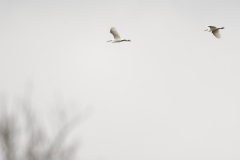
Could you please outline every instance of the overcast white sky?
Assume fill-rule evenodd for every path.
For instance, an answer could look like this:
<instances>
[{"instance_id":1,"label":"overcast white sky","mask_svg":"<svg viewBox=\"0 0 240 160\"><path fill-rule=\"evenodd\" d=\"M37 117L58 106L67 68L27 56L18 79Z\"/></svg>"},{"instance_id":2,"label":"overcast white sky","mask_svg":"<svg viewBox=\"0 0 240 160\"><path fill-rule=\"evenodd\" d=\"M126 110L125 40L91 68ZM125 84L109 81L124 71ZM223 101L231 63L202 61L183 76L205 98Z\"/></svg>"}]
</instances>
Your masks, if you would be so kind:
<instances>
[{"instance_id":1,"label":"overcast white sky","mask_svg":"<svg viewBox=\"0 0 240 160\"><path fill-rule=\"evenodd\" d=\"M57 101L64 103L72 110L72 115L80 112L85 106L93 106L95 110L91 117L80 126L78 135L82 143L80 153L82 160L144 160L148 159L155 160L163 159L168 160L239 160L240 156L240 61L240 43L239 0L164 0L124 0L120 1L104 0L67 0L0 0L0 92L9 96L11 100L16 96L23 95L28 85L33 84L32 98L35 108L47 112L51 112L51 106ZM123 38L131 39L132 43L121 43L117 44L105 43L113 36L109 33L110 27L116 27ZM217 39L210 33L203 31L206 25L214 25L226 28L220 31L223 39Z\"/></svg>"}]
</instances>

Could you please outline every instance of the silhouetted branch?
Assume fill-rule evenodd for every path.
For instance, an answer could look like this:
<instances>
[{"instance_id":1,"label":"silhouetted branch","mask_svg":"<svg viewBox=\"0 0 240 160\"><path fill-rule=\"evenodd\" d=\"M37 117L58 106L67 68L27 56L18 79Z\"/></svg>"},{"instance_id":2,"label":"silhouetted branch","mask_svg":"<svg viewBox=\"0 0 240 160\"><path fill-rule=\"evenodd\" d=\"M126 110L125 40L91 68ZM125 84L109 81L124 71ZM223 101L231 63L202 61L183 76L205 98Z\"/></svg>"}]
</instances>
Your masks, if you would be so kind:
<instances>
[{"instance_id":1,"label":"silhouetted branch","mask_svg":"<svg viewBox=\"0 0 240 160\"><path fill-rule=\"evenodd\" d=\"M79 115L64 125L57 133L52 139L47 134L46 129L42 128L40 124L32 110L31 110L29 105L24 104L22 108L22 112L18 113L18 117L13 113L8 114L2 112L0 118L0 154L0 158L3 158L3 160L73 160L75 156L77 149L77 143L70 144L66 145L66 140L69 136L70 133L77 123L81 120ZM7 106L0 106L1 107L5 107Z\"/></svg>"}]
</instances>

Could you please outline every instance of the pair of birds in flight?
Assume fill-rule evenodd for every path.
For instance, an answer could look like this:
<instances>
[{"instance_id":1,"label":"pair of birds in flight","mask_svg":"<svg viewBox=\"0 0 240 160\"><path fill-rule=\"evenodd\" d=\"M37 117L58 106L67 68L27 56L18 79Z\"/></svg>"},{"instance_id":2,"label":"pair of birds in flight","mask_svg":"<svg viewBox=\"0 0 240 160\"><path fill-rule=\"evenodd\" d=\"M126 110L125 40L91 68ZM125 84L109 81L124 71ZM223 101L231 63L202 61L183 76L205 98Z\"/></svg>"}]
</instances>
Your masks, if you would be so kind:
<instances>
[{"instance_id":1,"label":"pair of birds in flight","mask_svg":"<svg viewBox=\"0 0 240 160\"><path fill-rule=\"evenodd\" d=\"M126 41L127 42L131 42L131 40L121 38L119 34L116 29L117 28L112 27L110 30L110 32L113 36L115 38L106 42L108 42L117 43ZM221 38L219 31L219 29L224 29L224 27L218 28L214 26L205 26L208 28L205 30L204 31L212 32L215 37L217 38Z\"/></svg>"}]
</instances>

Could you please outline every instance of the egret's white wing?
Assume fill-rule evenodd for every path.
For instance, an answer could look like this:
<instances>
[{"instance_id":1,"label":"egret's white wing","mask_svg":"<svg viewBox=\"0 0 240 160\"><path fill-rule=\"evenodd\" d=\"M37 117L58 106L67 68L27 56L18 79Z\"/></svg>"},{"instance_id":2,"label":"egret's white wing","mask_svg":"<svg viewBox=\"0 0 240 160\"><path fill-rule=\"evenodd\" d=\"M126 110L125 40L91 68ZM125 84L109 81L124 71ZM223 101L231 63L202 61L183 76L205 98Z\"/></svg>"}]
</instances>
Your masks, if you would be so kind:
<instances>
[{"instance_id":1,"label":"egret's white wing","mask_svg":"<svg viewBox=\"0 0 240 160\"><path fill-rule=\"evenodd\" d=\"M114 37L115 40L117 40L121 39L120 36L117 31L116 28L112 27L110 30L110 32Z\"/></svg>"},{"instance_id":2,"label":"egret's white wing","mask_svg":"<svg viewBox=\"0 0 240 160\"><path fill-rule=\"evenodd\" d=\"M219 31L219 29L217 29L212 32L215 37L217 38L221 38Z\"/></svg>"},{"instance_id":3,"label":"egret's white wing","mask_svg":"<svg viewBox=\"0 0 240 160\"><path fill-rule=\"evenodd\" d=\"M218 28L214 26L207 26L212 30L214 30Z\"/></svg>"}]
</instances>

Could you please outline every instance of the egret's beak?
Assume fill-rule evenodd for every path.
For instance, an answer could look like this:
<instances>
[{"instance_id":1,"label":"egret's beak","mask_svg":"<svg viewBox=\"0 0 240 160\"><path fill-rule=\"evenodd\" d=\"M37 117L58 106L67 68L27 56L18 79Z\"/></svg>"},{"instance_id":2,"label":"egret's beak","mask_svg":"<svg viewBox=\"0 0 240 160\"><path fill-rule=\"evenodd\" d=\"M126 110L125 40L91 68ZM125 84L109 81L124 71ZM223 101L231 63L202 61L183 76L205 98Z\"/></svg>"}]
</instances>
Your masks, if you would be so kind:
<instances>
[{"instance_id":1,"label":"egret's beak","mask_svg":"<svg viewBox=\"0 0 240 160\"><path fill-rule=\"evenodd\" d=\"M110 40L105 43L110 42L113 40Z\"/></svg>"}]
</instances>

